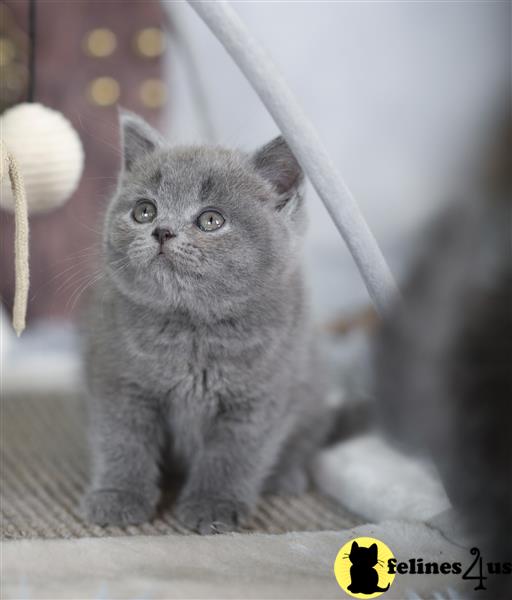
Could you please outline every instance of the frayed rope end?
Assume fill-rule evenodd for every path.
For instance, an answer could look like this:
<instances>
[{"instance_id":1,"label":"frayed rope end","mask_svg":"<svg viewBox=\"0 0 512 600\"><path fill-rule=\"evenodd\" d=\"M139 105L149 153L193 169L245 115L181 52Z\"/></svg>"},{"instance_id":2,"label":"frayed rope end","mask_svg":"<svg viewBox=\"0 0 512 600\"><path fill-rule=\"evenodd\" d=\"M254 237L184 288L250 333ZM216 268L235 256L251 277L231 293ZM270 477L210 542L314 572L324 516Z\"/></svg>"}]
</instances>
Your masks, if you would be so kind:
<instances>
[{"instance_id":1,"label":"frayed rope end","mask_svg":"<svg viewBox=\"0 0 512 600\"><path fill-rule=\"evenodd\" d=\"M25 328L29 286L29 238L28 211L24 184L16 161L13 155L7 151L4 143L0 139L0 182L5 175L5 165L7 165L14 200L15 226L15 293L12 324L18 338Z\"/></svg>"}]
</instances>

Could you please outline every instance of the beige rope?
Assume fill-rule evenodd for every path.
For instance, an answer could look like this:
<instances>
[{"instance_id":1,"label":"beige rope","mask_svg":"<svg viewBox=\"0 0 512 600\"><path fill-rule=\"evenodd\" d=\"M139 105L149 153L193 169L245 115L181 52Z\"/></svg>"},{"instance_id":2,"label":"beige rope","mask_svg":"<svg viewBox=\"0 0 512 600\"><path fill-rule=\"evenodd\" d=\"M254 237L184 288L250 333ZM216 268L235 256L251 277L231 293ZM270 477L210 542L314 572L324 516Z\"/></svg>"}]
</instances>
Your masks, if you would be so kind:
<instances>
[{"instance_id":1,"label":"beige rope","mask_svg":"<svg viewBox=\"0 0 512 600\"><path fill-rule=\"evenodd\" d=\"M18 337L25 328L29 285L29 236L28 213L24 183L15 158L7 149L0 138L0 183L5 175L5 165L7 165L14 201L15 227L15 293L13 311L13 327Z\"/></svg>"}]
</instances>

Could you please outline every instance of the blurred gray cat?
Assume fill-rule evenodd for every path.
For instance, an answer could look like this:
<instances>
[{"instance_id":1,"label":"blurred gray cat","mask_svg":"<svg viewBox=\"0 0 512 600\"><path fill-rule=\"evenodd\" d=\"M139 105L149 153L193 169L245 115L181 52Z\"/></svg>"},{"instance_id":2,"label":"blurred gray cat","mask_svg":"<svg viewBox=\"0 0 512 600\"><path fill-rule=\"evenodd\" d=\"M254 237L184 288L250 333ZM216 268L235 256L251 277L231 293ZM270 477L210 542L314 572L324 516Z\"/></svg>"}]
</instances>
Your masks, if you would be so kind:
<instances>
[{"instance_id":1,"label":"blurred gray cat","mask_svg":"<svg viewBox=\"0 0 512 600\"><path fill-rule=\"evenodd\" d=\"M442 213L431 227L421 252L404 287L404 301L394 307L382 324L375 343L376 396L384 427L410 449L426 450L434 459L449 495L471 537L489 561L510 561L512 554L512 439L510 431L512 415L512 278L511 226L512 218L512 124L508 92L506 118L489 129L489 139L477 153L474 167L467 172L466 194ZM512 578L503 575L487 578L488 598L512 598ZM483 597L480 589L475 596Z\"/></svg>"},{"instance_id":2,"label":"blurred gray cat","mask_svg":"<svg viewBox=\"0 0 512 600\"><path fill-rule=\"evenodd\" d=\"M172 465L185 471L185 482L177 503L176 516L187 526L204 534L234 529L249 512L263 491L298 493L308 484L305 468L315 449L327 438L330 418L322 405L321 378L315 377L311 332L301 270L300 249L307 224L301 194L302 170L283 139L279 137L252 155L211 147L171 148L149 125L134 115L124 112L121 117L124 146L124 164L116 192L106 215L103 238L105 275L95 294L88 331L85 359L91 419L92 484L82 504L87 518L94 523L124 525L145 522L154 515L160 495L161 467Z\"/></svg>"}]
</instances>

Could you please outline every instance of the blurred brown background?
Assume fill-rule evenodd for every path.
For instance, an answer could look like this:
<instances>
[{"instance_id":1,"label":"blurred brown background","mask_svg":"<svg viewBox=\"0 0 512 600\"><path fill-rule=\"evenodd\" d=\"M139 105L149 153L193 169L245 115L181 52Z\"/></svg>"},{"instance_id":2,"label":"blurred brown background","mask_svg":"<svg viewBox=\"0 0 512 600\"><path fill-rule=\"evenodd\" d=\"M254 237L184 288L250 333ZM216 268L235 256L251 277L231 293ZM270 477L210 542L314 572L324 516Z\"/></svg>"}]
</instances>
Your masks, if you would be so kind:
<instances>
[{"instance_id":1,"label":"blurred brown background","mask_svg":"<svg viewBox=\"0 0 512 600\"><path fill-rule=\"evenodd\" d=\"M162 66L165 47L165 16L158 1L130 2L121 3L114 1L90 2L80 1L37 2L35 101L62 112L73 125L81 138L85 153L85 168L79 188L64 206L46 214L33 216L30 221L31 283L28 320L44 317L66 318L75 313L74 298L93 272L97 257L99 221L113 186L119 163L117 104L138 112L154 124L158 123L160 113L168 101L169 91L162 80ZM0 111L26 100L28 77L27 62L28 0L0 2ZM13 298L13 220L10 214L0 210L0 296L10 312Z\"/></svg>"}]
</instances>

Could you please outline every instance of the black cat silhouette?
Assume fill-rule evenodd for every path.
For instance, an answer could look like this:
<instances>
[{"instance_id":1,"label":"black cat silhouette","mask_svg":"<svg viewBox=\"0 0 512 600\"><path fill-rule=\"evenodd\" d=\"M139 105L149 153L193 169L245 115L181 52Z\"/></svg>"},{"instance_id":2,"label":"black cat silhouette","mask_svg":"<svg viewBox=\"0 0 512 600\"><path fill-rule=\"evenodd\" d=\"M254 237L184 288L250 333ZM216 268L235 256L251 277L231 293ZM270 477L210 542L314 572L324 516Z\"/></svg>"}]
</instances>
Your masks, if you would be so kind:
<instances>
[{"instance_id":1,"label":"black cat silhouette","mask_svg":"<svg viewBox=\"0 0 512 600\"><path fill-rule=\"evenodd\" d=\"M347 589L353 593L366 594L372 594L378 592L386 592L389 588L389 584L384 588L379 588L378 583L379 577L377 572L373 567L378 563L378 550L377 546L374 542L369 548L360 546L355 540L352 545L349 557L352 564L350 570L351 582Z\"/></svg>"}]
</instances>

